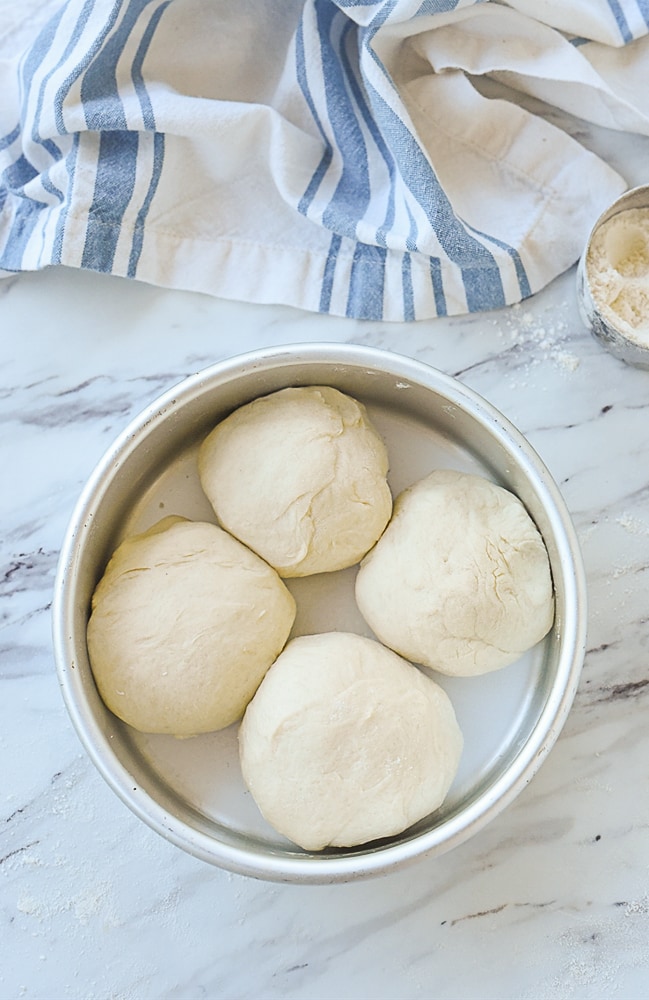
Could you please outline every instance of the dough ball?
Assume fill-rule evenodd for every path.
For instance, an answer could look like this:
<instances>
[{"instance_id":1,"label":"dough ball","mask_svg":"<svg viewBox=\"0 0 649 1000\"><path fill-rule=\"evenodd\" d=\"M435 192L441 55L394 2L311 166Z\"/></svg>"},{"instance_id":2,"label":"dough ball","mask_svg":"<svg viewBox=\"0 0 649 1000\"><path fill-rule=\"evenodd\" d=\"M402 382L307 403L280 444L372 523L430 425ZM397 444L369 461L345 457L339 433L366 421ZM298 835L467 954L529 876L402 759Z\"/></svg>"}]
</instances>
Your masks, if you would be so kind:
<instances>
[{"instance_id":1,"label":"dough ball","mask_svg":"<svg viewBox=\"0 0 649 1000\"><path fill-rule=\"evenodd\" d=\"M223 526L261 556L284 577L297 577L343 569L358 562L378 539L390 517L393 502L387 480L388 463L386 447L369 420L363 405L331 387L286 388L239 408L215 428L203 443L198 459L201 484Z\"/></svg>"},{"instance_id":2,"label":"dough ball","mask_svg":"<svg viewBox=\"0 0 649 1000\"><path fill-rule=\"evenodd\" d=\"M276 830L307 850L319 850L327 846L352 846L399 833L440 806L456 774L463 741L449 697L430 677L372 639L353 634L333 632L293 639L270 669L246 711L239 733L241 763L244 779L263 815Z\"/></svg>"},{"instance_id":3,"label":"dough ball","mask_svg":"<svg viewBox=\"0 0 649 1000\"><path fill-rule=\"evenodd\" d=\"M549 561L543 540L520 500L508 491L479 476L446 470L435 472L402 493L396 501L392 521L377 545L363 562L356 579L356 600L363 616L380 641L411 660L451 675L477 675L506 666L543 638L553 625L554 601Z\"/></svg>"},{"instance_id":4,"label":"dough ball","mask_svg":"<svg viewBox=\"0 0 649 1000\"><path fill-rule=\"evenodd\" d=\"M121 719L140 731L187 736L224 728L240 718L269 666L284 646L295 618L295 602L276 572L242 544L215 525L169 516L144 533L127 539L115 551L95 591L88 628L88 651L97 687L108 708Z\"/></svg>"}]
</instances>

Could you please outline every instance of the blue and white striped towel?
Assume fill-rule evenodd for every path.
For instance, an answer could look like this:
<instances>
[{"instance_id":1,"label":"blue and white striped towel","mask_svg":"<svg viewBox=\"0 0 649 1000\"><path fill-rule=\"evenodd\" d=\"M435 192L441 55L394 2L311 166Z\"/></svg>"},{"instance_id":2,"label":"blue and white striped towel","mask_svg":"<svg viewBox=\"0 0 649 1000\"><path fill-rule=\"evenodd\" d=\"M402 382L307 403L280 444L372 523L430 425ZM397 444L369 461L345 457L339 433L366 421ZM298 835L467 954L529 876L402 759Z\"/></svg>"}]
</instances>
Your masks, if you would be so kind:
<instances>
[{"instance_id":1,"label":"blue and white striped towel","mask_svg":"<svg viewBox=\"0 0 649 1000\"><path fill-rule=\"evenodd\" d=\"M6 273L60 264L130 277L163 286L366 319L407 320L490 309L524 299L574 263L599 211L628 185L614 170L545 118L529 113L513 95L523 93L600 125L649 135L649 0L275 0L71 0L57 11L20 60L0 59L0 269ZM495 80L503 94L488 99L478 78Z\"/></svg>"}]
</instances>

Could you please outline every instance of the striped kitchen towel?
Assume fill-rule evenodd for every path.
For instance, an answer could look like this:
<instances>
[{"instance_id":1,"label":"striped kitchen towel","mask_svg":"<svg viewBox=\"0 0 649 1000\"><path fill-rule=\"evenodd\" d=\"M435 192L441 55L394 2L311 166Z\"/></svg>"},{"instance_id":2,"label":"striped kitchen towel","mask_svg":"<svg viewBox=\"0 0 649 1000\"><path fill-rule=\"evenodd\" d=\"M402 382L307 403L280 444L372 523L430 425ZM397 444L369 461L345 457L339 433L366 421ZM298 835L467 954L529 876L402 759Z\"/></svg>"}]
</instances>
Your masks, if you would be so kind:
<instances>
[{"instance_id":1,"label":"striped kitchen towel","mask_svg":"<svg viewBox=\"0 0 649 1000\"><path fill-rule=\"evenodd\" d=\"M361 319L406 321L496 308L526 298L574 263L597 214L628 185L615 171L535 108L554 108L605 127L649 135L649 0L267 0L71 0L57 8L19 60L12 56L10 31L0 49L0 270L5 274L57 264L126 276L159 285L255 302L284 304Z\"/></svg>"}]
</instances>

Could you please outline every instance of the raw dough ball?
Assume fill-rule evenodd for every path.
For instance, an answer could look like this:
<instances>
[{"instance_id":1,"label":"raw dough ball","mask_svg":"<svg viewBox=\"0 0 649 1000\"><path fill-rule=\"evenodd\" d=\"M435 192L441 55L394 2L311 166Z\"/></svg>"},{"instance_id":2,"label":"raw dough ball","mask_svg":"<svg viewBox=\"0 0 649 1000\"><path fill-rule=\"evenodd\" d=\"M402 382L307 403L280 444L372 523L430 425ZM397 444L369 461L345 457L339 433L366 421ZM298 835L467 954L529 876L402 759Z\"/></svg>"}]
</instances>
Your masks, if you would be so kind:
<instances>
[{"instance_id":1,"label":"raw dough ball","mask_svg":"<svg viewBox=\"0 0 649 1000\"><path fill-rule=\"evenodd\" d=\"M519 499L508 491L478 476L446 470L435 472L402 493L395 502L393 518L378 544L363 562L356 579L356 599L362 615L380 640L410 660L452 675L476 675L506 666L543 638L553 624L554 604L549 561L543 540Z\"/></svg>"},{"instance_id":2,"label":"raw dough ball","mask_svg":"<svg viewBox=\"0 0 649 1000\"><path fill-rule=\"evenodd\" d=\"M297 577L342 569L358 562L378 539L390 517L393 500L386 480L388 462L385 444L370 423L363 405L331 387L286 388L239 408L213 430L202 445L199 458L201 484L223 526L260 555L284 577Z\"/></svg>"},{"instance_id":3,"label":"raw dough ball","mask_svg":"<svg viewBox=\"0 0 649 1000\"><path fill-rule=\"evenodd\" d=\"M147 531L127 539L116 549L92 598L92 612L88 626L88 647L92 669L100 694L110 710L139 731L187 736L223 728L239 719L268 668L286 642L295 617L295 601L273 569L216 525L169 516Z\"/></svg>"},{"instance_id":4,"label":"raw dough ball","mask_svg":"<svg viewBox=\"0 0 649 1000\"><path fill-rule=\"evenodd\" d=\"M456 774L463 741L449 697L430 677L372 639L353 634L332 632L293 639L270 669L246 711L239 733L241 763L244 778L263 815L275 829L307 850L319 850L327 846L352 846L399 833L440 806Z\"/></svg>"}]
</instances>

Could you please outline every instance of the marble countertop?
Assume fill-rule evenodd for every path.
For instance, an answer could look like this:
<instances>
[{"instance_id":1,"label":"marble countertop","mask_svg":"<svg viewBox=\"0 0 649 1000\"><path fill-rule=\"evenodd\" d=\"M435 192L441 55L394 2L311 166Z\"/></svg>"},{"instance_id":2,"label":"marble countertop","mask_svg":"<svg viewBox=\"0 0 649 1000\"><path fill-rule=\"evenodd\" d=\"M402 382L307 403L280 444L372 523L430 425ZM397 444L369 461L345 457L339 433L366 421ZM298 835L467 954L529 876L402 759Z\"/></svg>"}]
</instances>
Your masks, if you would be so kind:
<instances>
[{"instance_id":1,"label":"marble countertop","mask_svg":"<svg viewBox=\"0 0 649 1000\"><path fill-rule=\"evenodd\" d=\"M579 323L573 269L526 303L501 312L408 325L381 325L219 300L59 268L0 281L1 552L0 557L0 998L101 998L384 998L498 998L637 998L649 994L649 466L649 372L632 369L608 355ZM183 853L147 828L115 797L84 753L61 700L49 638L52 589L60 544L78 494L96 462L126 423L160 392L209 363L250 349L297 342L354 342L390 349L436 366L483 394L525 433L560 485L582 545L589 590L588 650L577 698L560 738L539 772L515 802L474 838L443 857L422 860L401 871L362 883L309 887L271 884L217 870ZM645 181L649 140L591 131L583 136L634 184Z\"/></svg>"}]
</instances>

